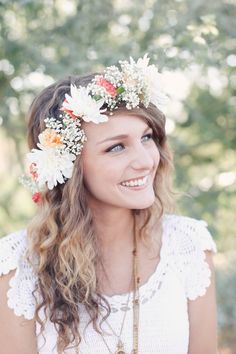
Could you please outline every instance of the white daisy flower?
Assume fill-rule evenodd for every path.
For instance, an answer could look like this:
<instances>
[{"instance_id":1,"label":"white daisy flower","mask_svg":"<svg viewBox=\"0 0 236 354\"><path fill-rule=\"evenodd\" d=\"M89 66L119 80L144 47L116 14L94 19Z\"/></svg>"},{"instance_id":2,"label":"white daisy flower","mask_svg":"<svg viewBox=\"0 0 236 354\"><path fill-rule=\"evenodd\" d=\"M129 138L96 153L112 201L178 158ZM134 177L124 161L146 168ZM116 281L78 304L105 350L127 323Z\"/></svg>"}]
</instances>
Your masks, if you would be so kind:
<instances>
[{"instance_id":1,"label":"white daisy flower","mask_svg":"<svg viewBox=\"0 0 236 354\"><path fill-rule=\"evenodd\" d=\"M71 178L74 164L71 162L75 160L76 156L72 154L62 150L53 148L46 148L40 144L37 145L41 148L39 149L32 149L30 153L27 154L27 158L30 163L35 163L37 167L37 175L38 173L37 181L39 188L43 187L46 183L50 190L59 183L61 184L64 183L67 178Z\"/></svg>"},{"instance_id":2,"label":"white daisy flower","mask_svg":"<svg viewBox=\"0 0 236 354\"><path fill-rule=\"evenodd\" d=\"M138 67L142 69L147 83L150 99L151 102L159 108L161 108L165 106L167 102L167 97L163 90L162 85L162 77L157 68L155 65L148 65L149 63L150 58L148 58L148 54L146 53L143 58L139 58L136 64L137 66ZM134 59L130 58L131 63L133 62L134 64Z\"/></svg>"},{"instance_id":3,"label":"white daisy flower","mask_svg":"<svg viewBox=\"0 0 236 354\"><path fill-rule=\"evenodd\" d=\"M97 101L91 97L88 93L88 91L85 87L81 87L81 85L78 89L75 85L71 85L71 96L67 94L65 96L65 100L62 107L71 112L74 116L82 118L86 122L92 122L97 124L108 121L108 117L100 113L107 111L106 109L102 110L100 109L104 103L103 98Z\"/></svg>"}]
</instances>

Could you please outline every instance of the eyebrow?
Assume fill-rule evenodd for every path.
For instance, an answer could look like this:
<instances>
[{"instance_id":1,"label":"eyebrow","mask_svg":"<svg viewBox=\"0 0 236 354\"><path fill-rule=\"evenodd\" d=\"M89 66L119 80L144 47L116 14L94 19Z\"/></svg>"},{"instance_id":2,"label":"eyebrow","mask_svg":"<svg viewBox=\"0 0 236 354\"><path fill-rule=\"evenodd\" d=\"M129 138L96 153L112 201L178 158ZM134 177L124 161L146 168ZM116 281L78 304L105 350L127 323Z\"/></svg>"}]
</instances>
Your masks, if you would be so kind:
<instances>
[{"instance_id":1,"label":"eyebrow","mask_svg":"<svg viewBox=\"0 0 236 354\"><path fill-rule=\"evenodd\" d=\"M129 137L129 135L122 134L122 135L115 136L110 138L105 139L98 143L96 144L98 145L103 143L107 141L119 140L120 139L125 139ZM143 134L147 132L149 129L153 129L149 126L147 126L143 133Z\"/></svg>"}]
</instances>

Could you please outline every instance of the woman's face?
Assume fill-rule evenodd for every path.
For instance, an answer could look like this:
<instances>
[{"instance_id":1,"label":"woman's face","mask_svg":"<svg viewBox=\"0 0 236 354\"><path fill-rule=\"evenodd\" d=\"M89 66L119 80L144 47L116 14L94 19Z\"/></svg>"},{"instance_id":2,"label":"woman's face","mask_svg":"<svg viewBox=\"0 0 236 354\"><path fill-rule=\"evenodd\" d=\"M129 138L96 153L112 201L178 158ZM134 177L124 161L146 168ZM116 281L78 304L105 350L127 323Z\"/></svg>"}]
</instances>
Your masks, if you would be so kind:
<instances>
[{"instance_id":1,"label":"woman's face","mask_svg":"<svg viewBox=\"0 0 236 354\"><path fill-rule=\"evenodd\" d=\"M90 123L83 123L83 128L87 137L87 141L84 144L81 155L84 172L84 181L89 197L89 202L98 207L109 206L132 209L141 209L149 207L153 204L155 197L153 187L153 180L160 161L160 155L157 147L152 138L152 130L143 118L136 116L130 116L123 114L110 116L108 122L98 124ZM138 181L143 185L137 186L131 186ZM123 183L128 181L129 185Z\"/></svg>"}]
</instances>

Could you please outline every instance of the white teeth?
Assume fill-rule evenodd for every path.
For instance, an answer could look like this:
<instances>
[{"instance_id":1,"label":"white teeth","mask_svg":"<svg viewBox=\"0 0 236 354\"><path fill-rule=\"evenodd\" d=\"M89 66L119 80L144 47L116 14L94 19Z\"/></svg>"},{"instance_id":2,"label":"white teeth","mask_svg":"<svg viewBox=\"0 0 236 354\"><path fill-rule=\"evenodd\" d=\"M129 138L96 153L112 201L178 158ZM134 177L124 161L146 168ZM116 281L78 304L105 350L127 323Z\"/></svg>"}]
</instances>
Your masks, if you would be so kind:
<instances>
[{"instance_id":1,"label":"white teeth","mask_svg":"<svg viewBox=\"0 0 236 354\"><path fill-rule=\"evenodd\" d=\"M149 176L146 176L142 179L133 180L129 182L122 182L121 185L125 186L129 186L133 187L134 186L138 186L145 185L147 181L148 177Z\"/></svg>"}]
</instances>

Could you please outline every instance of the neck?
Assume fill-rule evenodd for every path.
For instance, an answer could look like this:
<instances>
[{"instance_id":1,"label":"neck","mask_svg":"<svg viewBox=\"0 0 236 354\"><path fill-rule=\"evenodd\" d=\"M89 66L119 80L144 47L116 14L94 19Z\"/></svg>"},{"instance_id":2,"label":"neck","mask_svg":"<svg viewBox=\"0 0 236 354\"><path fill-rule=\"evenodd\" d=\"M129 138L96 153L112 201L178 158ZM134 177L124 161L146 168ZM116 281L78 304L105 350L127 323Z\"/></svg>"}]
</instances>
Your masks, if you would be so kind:
<instances>
[{"instance_id":1,"label":"neck","mask_svg":"<svg viewBox=\"0 0 236 354\"><path fill-rule=\"evenodd\" d=\"M134 218L132 210L119 208L111 208L110 206L106 209L92 209L93 218L96 231L99 242L103 249L113 249L123 247L133 241L132 234L133 236L133 228Z\"/></svg>"},{"instance_id":2,"label":"neck","mask_svg":"<svg viewBox=\"0 0 236 354\"><path fill-rule=\"evenodd\" d=\"M132 210L115 208L113 211L110 205L106 214L103 209L96 212L93 209L93 219L99 244L101 258L100 259L96 266L96 270L99 286L101 293L115 294L120 292L125 282L125 289L130 290L130 282L132 278L133 268L133 252L135 243L134 242L134 223L137 219L133 214Z\"/></svg>"}]
</instances>

